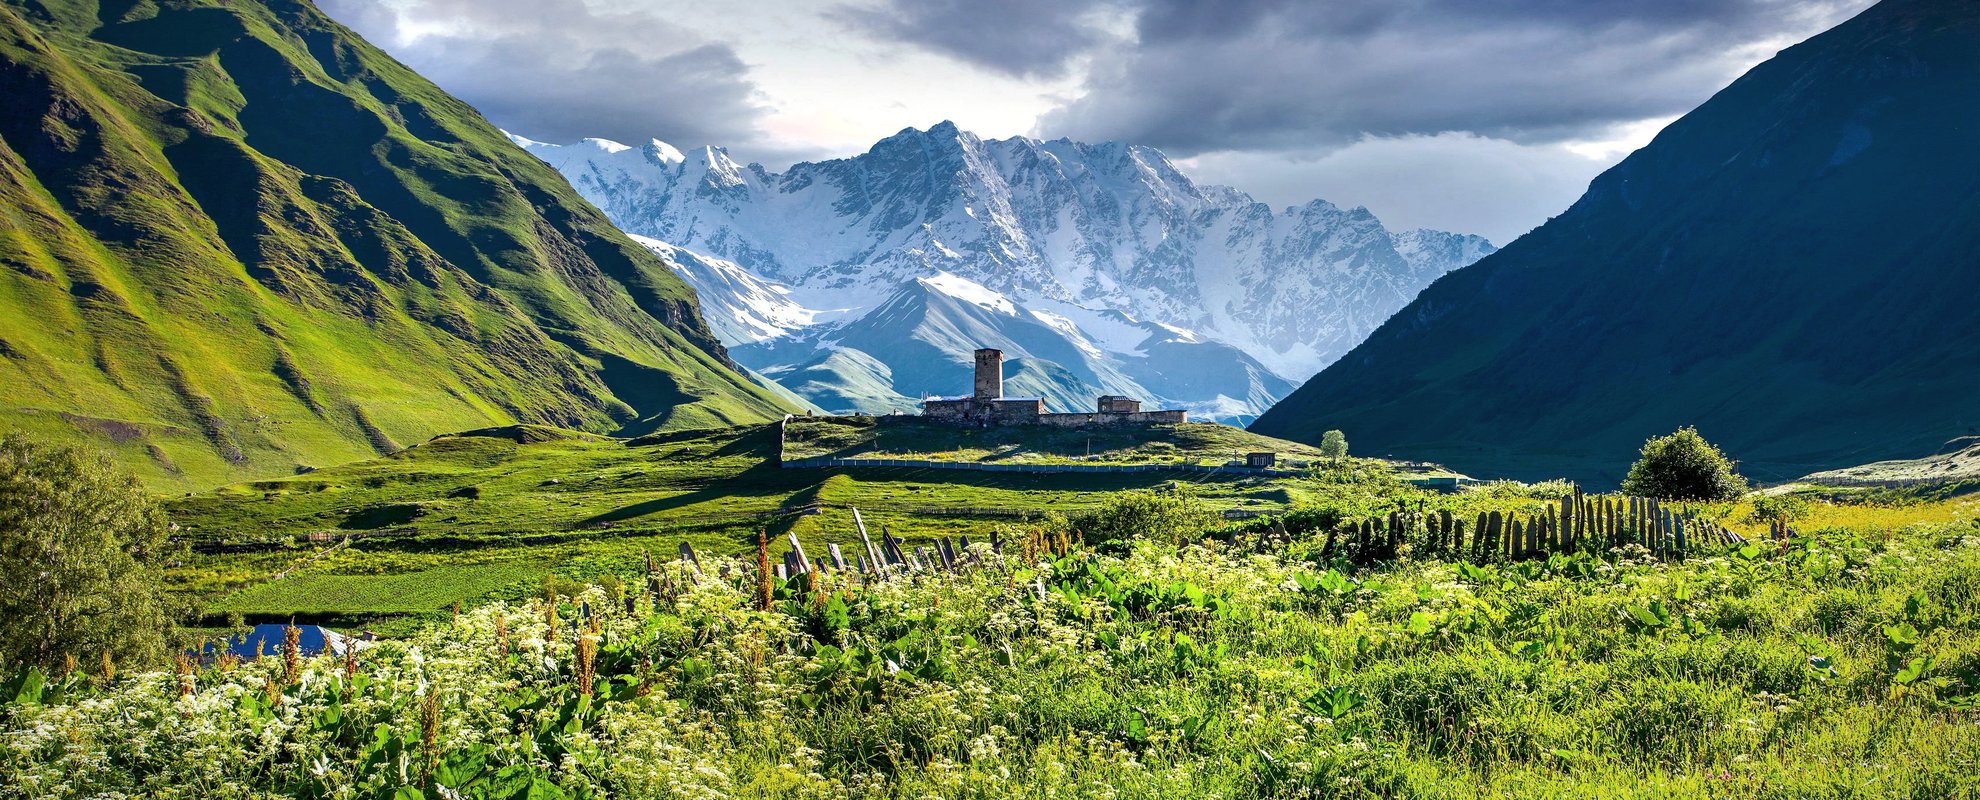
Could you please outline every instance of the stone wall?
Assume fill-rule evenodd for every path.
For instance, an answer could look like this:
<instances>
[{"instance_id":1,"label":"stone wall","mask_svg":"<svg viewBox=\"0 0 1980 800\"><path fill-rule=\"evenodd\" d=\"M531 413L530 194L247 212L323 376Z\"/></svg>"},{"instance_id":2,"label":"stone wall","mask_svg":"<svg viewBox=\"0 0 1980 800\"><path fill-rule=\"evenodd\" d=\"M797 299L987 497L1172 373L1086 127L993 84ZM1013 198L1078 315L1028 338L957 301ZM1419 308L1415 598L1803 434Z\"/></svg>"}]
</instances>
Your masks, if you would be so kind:
<instances>
[{"instance_id":1,"label":"stone wall","mask_svg":"<svg viewBox=\"0 0 1980 800\"><path fill-rule=\"evenodd\" d=\"M951 400L931 400L923 403L923 416L933 421L964 425L1003 425L1036 423L1043 415L1043 401L1038 399L993 399L964 398Z\"/></svg>"},{"instance_id":2,"label":"stone wall","mask_svg":"<svg viewBox=\"0 0 1980 800\"><path fill-rule=\"evenodd\" d=\"M1141 412L1140 401L1132 398L1114 395L1098 397L1098 412L1107 414L1122 413L1132 414Z\"/></svg>"},{"instance_id":3,"label":"stone wall","mask_svg":"<svg viewBox=\"0 0 1980 800\"><path fill-rule=\"evenodd\" d=\"M1062 427L1079 427L1121 425L1179 424L1187 422L1187 410L1165 410L1161 411L1126 413L1082 413L1044 414L1035 421L1040 424Z\"/></svg>"}]
</instances>

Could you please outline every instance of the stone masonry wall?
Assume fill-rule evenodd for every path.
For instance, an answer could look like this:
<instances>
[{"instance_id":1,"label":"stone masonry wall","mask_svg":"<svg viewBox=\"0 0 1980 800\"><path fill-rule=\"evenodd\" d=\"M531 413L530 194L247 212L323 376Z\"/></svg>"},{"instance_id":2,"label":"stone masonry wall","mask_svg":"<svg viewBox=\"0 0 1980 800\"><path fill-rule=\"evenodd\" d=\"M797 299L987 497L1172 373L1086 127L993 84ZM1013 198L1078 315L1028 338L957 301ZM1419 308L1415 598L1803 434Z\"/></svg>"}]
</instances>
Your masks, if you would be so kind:
<instances>
[{"instance_id":1,"label":"stone masonry wall","mask_svg":"<svg viewBox=\"0 0 1980 800\"><path fill-rule=\"evenodd\" d=\"M1120 425L1179 424L1187 422L1187 410L1165 410L1160 411L1129 413L1082 413L1044 414L1037 419L1036 423L1060 427L1079 427Z\"/></svg>"}]
</instances>

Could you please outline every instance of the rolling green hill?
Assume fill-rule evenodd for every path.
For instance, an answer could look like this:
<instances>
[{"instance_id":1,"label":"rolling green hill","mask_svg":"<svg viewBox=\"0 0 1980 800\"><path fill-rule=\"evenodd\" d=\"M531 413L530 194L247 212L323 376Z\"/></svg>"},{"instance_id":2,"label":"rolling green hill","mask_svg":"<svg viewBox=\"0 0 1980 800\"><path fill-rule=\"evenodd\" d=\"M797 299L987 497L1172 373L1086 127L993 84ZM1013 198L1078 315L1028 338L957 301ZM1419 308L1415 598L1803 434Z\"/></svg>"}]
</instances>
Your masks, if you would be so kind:
<instances>
[{"instance_id":1,"label":"rolling green hill","mask_svg":"<svg viewBox=\"0 0 1980 800\"><path fill-rule=\"evenodd\" d=\"M764 421L790 405L740 374L701 321L693 294L658 258L617 231L552 169L520 150L475 112L302 1L6 0L0 3L0 376L0 425L109 448L155 487L199 487L371 457L444 431L520 422L629 433Z\"/></svg>"},{"instance_id":2,"label":"rolling green hill","mask_svg":"<svg viewBox=\"0 0 1980 800\"><path fill-rule=\"evenodd\" d=\"M1327 428L1342 428L1360 452L1434 460L1475 475L1533 478L1565 475L1596 486L1614 486L1645 439L1690 424L1726 449L1752 478L1775 480L1882 459L1911 457L1980 426L1980 172L1980 8L1966 0L1888 0L1760 65L1594 181L1574 207L1496 253L1437 281L1361 345L1256 421L1253 431L1312 442Z\"/></svg>"}]
</instances>

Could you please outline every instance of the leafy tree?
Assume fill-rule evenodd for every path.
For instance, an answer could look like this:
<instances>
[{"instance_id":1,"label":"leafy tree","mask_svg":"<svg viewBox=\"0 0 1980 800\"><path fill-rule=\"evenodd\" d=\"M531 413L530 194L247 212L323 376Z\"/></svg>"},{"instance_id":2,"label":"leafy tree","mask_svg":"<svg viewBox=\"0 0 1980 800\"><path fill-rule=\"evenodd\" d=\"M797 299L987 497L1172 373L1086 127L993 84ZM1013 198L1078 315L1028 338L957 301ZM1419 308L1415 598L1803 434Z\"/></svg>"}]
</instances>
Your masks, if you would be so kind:
<instances>
[{"instance_id":1,"label":"leafy tree","mask_svg":"<svg viewBox=\"0 0 1980 800\"><path fill-rule=\"evenodd\" d=\"M1685 427L1667 436L1650 438L1642 448L1639 460L1631 467L1622 487L1625 493L1637 496L1681 500L1731 500L1741 496L1749 489L1746 479L1735 473L1730 462L1718 447L1708 442L1692 427Z\"/></svg>"},{"instance_id":2,"label":"leafy tree","mask_svg":"<svg viewBox=\"0 0 1980 800\"><path fill-rule=\"evenodd\" d=\"M1318 446L1323 456L1338 460L1346 456L1348 452L1348 443L1343 432L1337 429L1325 431Z\"/></svg>"},{"instance_id":3,"label":"leafy tree","mask_svg":"<svg viewBox=\"0 0 1980 800\"><path fill-rule=\"evenodd\" d=\"M166 653L175 610L162 585L161 567L176 555L163 513L132 476L118 471L103 455L67 447L52 446L11 435L0 437L0 664L28 663L53 670L71 658L88 665L110 657L121 663L158 663Z\"/></svg>"}]
</instances>

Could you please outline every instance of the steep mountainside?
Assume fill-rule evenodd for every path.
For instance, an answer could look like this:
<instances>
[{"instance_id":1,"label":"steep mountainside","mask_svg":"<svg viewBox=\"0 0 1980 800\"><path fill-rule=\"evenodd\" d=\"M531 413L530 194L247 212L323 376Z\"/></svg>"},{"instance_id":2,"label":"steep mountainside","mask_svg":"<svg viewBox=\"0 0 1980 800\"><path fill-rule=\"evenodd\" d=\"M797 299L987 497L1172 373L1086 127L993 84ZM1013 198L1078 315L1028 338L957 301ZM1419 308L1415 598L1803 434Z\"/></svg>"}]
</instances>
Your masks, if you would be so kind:
<instances>
[{"instance_id":1,"label":"steep mountainside","mask_svg":"<svg viewBox=\"0 0 1980 800\"><path fill-rule=\"evenodd\" d=\"M1613 484L1645 437L1694 423L1760 479L1782 479L1824 469L1925 452L1980 422L1980 148L1980 6L1965 0L1890 0L1760 65L1598 179L1571 209L1497 253L1437 281L1364 343L1255 422L1257 432L1312 442L1327 428L1342 428L1360 452L1437 459L1474 474L1566 475L1590 482Z\"/></svg>"},{"instance_id":2,"label":"steep mountainside","mask_svg":"<svg viewBox=\"0 0 1980 800\"><path fill-rule=\"evenodd\" d=\"M539 160L527 156L473 111L302 2L7 0L0 2L0 370L0 425L108 445L156 485L204 485L362 458L442 432L521 420L604 431L765 419L784 404L737 372L699 316L693 293L650 251L631 242Z\"/></svg>"},{"instance_id":3,"label":"steep mountainside","mask_svg":"<svg viewBox=\"0 0 1980 800\"><path fill-rule=\"evenodd\" d=\"M797 303L839 319L866 313L916 279L946 271L1023 303L1056 303L1175 326L1235 346L1281 375L1308 375L1350 348L1430 281L1493 250L1482 238L1430 231L1391 234L1365 209L1344 210L1321 200L1277 212L1232 188L1196 185L1155 149L1114 143L1094 145L1022 138L986 141L944 122L926 131L905 130L856 157L794 166L781 174L735 163L720 147L682 152L658 140L637 148L600 140L561 146L518 140L565 173L579 190L626 230L736 263L761 278L785 285Z\"/></svg>"}]
</instances>

